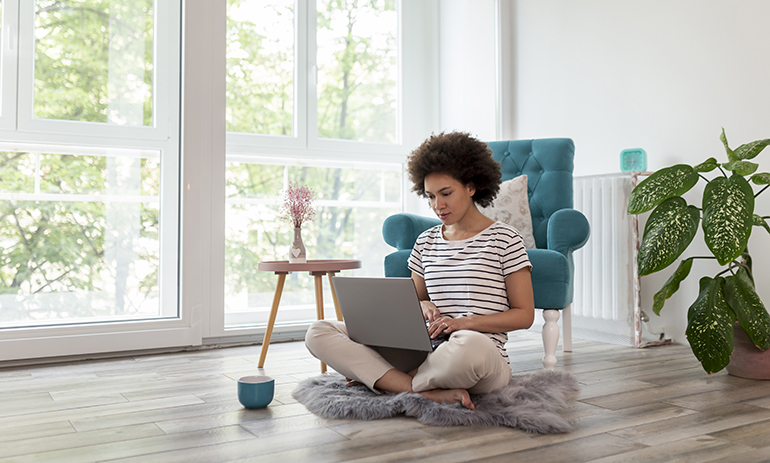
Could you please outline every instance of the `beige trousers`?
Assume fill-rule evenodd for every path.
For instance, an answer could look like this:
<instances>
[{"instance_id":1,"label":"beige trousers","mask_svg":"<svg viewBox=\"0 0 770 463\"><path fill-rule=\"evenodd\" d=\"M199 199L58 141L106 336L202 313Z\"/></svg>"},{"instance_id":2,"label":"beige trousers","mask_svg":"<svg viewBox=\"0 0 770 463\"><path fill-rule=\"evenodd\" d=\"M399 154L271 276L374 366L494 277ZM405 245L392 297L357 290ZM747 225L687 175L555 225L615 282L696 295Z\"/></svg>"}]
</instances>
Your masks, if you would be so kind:
<instances>
[{"instance_id":1,"label":"beige trousers","mask_svg":"<svg viewBox=\"0 0 770 463\"><path fill-rule=\"evenodd\" d=\"M511 377L511 369L507 362L500 354L493 341L482 333L471 331L459 331L451 334L450 339L432 352L418 369L412 381L412 387L415 393L435 389L466 389L472 394L487 393L501 388L508 384ZM348 378L358 381L375 390L374 385L386 372L394 368L376 351L349 338L344 322L321 320L312 324L306 335L305 343L312 355Z\"/></svg>"}]
</instances>

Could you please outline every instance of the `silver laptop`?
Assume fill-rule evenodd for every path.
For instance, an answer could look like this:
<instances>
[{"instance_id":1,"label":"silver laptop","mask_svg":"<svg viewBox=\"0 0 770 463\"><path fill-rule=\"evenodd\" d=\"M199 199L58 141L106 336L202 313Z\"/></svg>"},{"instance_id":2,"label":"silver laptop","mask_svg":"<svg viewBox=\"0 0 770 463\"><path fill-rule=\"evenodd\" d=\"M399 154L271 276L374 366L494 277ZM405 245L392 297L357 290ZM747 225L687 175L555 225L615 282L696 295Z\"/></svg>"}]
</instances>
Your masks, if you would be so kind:
<instances>
[{"instance_id":1,"label":"silver laptop","mask_svg":"<svg viewBox=\"0 0 770 463\"><path fill-rule=\"evenodd\" d=\"M438 343L431 341L415 287L411 278L331 277L350 339L375 349L392 365L401 371L408 372L418 367Z\"/></svg>"}]
</instances>

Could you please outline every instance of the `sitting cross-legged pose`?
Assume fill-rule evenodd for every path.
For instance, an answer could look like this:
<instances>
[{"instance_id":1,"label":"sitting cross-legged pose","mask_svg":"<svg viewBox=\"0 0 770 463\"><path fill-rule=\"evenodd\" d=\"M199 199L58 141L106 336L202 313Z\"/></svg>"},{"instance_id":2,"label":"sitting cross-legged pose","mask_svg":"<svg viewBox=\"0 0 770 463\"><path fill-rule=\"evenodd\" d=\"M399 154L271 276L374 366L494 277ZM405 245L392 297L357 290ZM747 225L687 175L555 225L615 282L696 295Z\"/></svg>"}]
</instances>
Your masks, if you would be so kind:
<instances>
[{"instance_id":1,"label":"sitting cross-legged pose","mask_svg":"<svg viewBox=\"0 0 770 463\"><path fill-rule=\"evenodd\" d=\"M473 410L470 395L491 392L507 385L512 375L505 347L507 332L530 327L534 319L534 306L530 272L531 267L521 236L514 228L486 217L476 208L489 206L500 189L501 171L486 144L465 133L451 132L432 136L411 153L408 160L408 171L414 191L428 199L431 207L442 223L423 232L417 240L408 261L430 336L448 335L449 339L434 350L416 370L404 372L393 367L375 350L350 340L343 322L322 320L314 323L306 333L306 345L313 355L351 380L364 384L374 391L415 392L437 402L459 403Z\"/></svg>"}]
</instances>

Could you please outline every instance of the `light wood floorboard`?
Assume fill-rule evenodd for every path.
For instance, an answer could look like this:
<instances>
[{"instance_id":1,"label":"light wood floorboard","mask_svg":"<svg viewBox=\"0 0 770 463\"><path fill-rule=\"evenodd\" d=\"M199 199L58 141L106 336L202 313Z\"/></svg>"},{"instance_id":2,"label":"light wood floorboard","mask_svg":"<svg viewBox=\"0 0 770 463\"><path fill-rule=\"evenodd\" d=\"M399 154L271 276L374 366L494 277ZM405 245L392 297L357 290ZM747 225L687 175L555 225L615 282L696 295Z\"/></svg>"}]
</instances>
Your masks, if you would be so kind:
<instances>
[{"instance_id":1,"label":"light wood floorboard","mask_svg":"<svg viewBox=\"0 0 770 463\"><path fill-rule=\"evenodd\" d=\"M559 369L573 373L581 384L581 391L562 413L573 426L571 433L542 436L507 428L426 426L406 416L377 421L329 420L313 415L290 395L300 380L319 374L319 362L308 354L302 343L271 344L265 369L257 369L260 346L241 347L0 369L0 462L204 462L363 462L414 461L469 462L473 461L560 462L770 462L770 382L756 382L730 376L723 372L708 377L687 347L676 345L637 349L575 339L573 353L557 353ZM238 377L262 373L276 378L276 398L266 410L246 410L237 402L236 385ZM542 344L538 333L512 333L508 348L514 375L541 370Z\"/></svg>"}]
</instances>

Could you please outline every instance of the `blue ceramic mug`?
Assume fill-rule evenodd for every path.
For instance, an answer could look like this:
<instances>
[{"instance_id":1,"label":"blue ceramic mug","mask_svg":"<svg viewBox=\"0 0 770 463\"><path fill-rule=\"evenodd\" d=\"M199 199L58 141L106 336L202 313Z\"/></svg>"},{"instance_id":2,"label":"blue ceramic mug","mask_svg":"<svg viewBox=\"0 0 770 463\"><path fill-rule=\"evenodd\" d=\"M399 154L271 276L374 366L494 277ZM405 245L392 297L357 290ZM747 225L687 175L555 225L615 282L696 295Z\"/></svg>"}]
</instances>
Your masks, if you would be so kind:
<instances>
[{"instance_id":1,"label":"blue ceramic mug","mask_svg":"<svg viewBox=\"0 0 770 463\"><path fill-rule=\"evenodd\" d=\"M274 379L267 376L247 376L238 379L238 398L240 403L247 409L257 409L267 407L274 397Z\"/></svg>"}]
</instances>

